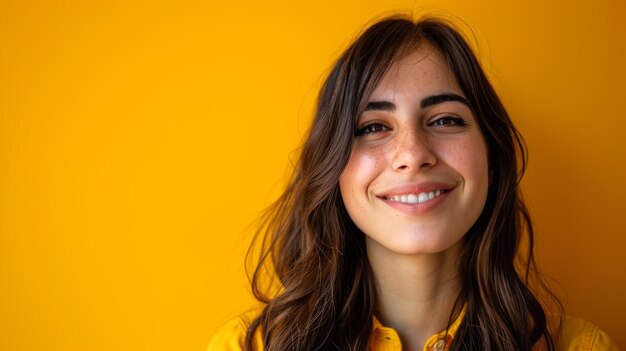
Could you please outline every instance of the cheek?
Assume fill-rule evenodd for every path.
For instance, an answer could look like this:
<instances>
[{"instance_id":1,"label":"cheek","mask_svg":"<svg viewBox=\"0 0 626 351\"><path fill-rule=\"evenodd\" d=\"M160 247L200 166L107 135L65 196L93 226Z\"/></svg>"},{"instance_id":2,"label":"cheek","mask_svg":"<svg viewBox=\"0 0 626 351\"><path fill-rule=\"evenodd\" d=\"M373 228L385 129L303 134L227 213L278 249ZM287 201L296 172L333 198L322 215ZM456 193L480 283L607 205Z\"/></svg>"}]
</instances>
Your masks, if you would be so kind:
<instances>
[{"instance_id":1,"label":"cheek","mask_svg":"<svg viewBox=\"0 0 626 351\"><path fill-rule=\"evenodd\" d=\"M472 171L474 175L475 173L478 177L488 179L489 168L487 151L485 143L481 137L480 141L477 141L469 145L468 148L467 158L469 162L468 166Z\"/></svg>"},{"instance_id":2,"label":"cheek","mask_svg":"<svg viewBox=\"0 0 626 351\"><path fill-rule=\"evenodd\" d=\"M488 187L489 177L489 172L488 159L486 147L482 139L467 143L459 153L463 157L460 161L462 164L464 175L467 181L471 181L474 186L478 188L478 191L486 193L486 188Z\"/></svg>"},{"instance_id":3,"label":"cheek","mask_svg":"<svg viewBox=\"0 0 626 351\"><path fill-rule=\"evenodd\" d=\"M479 186L483 186L483 182L488 182L489 177L488 160L486 146L481 136L467 140L463 142L446 144L441 150L446 150L439 155L441 160L445 163L452 166L461 177Z\"/></svg>"},{"instance_id":4,"label":"cheek","mask_svg":"<svg viewBox=\"0 0 626 351\"><path fill-rule=\"evenodd\" d=\"M348 194L352 192L356 194L366 192L371 184L382 169L384 162L384 152L374 149L365 150L355 149L350 156L349 160L339 179L339 185L345 202Z\"/></svg>"}]
</instances>

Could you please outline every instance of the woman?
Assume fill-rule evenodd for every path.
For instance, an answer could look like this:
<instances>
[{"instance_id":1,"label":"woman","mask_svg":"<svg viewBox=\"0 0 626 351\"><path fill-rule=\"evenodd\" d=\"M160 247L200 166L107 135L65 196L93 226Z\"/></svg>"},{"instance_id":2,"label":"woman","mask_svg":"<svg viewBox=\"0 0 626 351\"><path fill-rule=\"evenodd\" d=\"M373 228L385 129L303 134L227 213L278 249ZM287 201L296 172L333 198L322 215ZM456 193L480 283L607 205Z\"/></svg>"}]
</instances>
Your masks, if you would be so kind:
<instances>
[{"instance_id":1,"label":"woman","mask_svg":"<svg viewBox=\"0 0 626 351\"><path fill-rule=\"evenodd\" d=\"M218 332L208 349L285 350L497 350L566 349L586 343L589 349L602 350L614 348L607 336L585 321L561 318L560 305L534 271L532 226L517 186L525 165L524 143L464 38L450 25L434 18L417 21L396 16L378 22L369 28L340 57L323 86L312 128L304 145L290 185L269 213L263 229L262 254L252 278L253 292L266 307L241 316ZM273 270L278 283L266 285L267 268Z\"/></svg>"}]
</instances>

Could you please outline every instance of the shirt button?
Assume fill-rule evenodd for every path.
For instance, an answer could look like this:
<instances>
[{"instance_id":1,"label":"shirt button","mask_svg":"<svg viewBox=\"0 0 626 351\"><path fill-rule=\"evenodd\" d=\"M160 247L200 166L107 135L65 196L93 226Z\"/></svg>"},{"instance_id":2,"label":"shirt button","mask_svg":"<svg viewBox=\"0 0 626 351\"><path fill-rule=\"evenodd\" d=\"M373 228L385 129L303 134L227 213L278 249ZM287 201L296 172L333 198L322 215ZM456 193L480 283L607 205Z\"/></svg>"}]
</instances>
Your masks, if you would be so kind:
<instances>
[{"instance_id":1,"label":"shirt button","mask_svg":"<svg viewBox=\"0 0 626 351\"><path fill-rule=\"evenodd\" d=\"M445 340L443 339L438 339L433 346L433 350L436 351L443 351L445 346Z\"/></svg>"}]
</instances>

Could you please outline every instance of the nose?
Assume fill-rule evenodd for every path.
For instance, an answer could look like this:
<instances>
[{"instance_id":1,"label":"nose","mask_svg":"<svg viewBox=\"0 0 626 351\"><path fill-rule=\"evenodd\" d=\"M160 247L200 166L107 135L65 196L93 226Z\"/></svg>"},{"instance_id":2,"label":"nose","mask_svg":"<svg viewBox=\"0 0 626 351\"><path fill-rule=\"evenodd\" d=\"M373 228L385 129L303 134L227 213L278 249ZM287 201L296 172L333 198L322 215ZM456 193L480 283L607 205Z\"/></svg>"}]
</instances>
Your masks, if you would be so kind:
<instances>
[{"instance_id":1,"label":"nose","mask_svg":"<svg viewBox=\"0 0 626 351\"><path fill-rule=\"evenodd\" d=\"M426 136L418 130L408 128L400 132L396 139L394 145L394 150L392 164L393 169L397 171L410 172L431 168L436 164L437 160L436 156Z\"/></svg>"}]
</instances>

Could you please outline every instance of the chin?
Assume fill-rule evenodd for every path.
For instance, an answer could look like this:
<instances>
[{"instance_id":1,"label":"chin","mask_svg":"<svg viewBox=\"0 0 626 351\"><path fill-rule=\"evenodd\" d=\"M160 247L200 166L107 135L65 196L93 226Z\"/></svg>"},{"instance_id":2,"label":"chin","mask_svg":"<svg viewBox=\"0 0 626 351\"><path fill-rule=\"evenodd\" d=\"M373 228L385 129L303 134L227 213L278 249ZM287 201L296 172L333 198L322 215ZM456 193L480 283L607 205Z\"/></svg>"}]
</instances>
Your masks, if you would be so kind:
<instances>
[{"instance_id":1,"label":"chin","mask_svg":"<svg viewBox=\"0 0 626 351\"><path fill-rule=\"evenodd\" d=\"M460 238L432 238L434 237L425 238L422 236L409 236L401 239L397 238L392 242L385 243L383 242L378 242L371 238L367 241L367 245L382 246L388 251L400 255L421 255L438 254L443 253L459 246L461 242Z\"/></svg>"}]
</instances>

